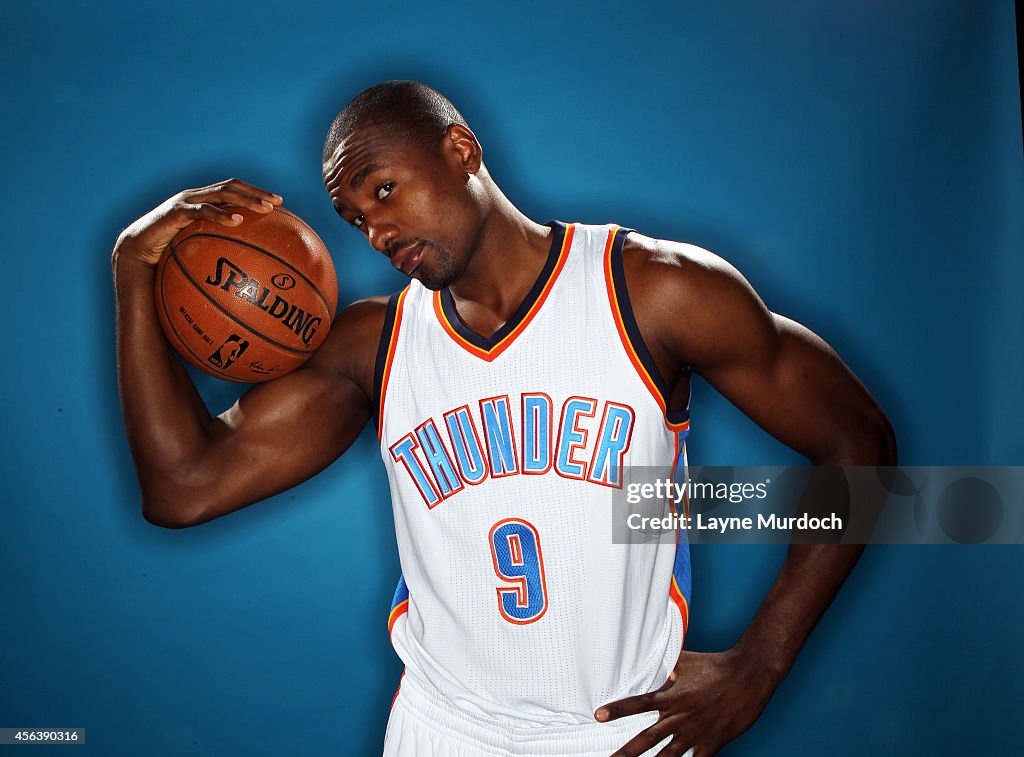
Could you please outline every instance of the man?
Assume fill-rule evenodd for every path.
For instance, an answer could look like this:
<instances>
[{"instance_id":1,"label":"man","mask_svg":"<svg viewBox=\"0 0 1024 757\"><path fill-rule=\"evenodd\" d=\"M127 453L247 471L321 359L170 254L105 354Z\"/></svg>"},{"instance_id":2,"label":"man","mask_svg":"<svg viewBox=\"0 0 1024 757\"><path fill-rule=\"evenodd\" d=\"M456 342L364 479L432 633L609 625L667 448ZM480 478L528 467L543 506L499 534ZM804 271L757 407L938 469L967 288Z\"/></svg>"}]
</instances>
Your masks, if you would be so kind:
<instances>
[{"instance_id":1,"label":"man","mask_svg":"<svg viewBox=\"0 0 1024 757\"><path fill-rule=\"evenodd\" d=\"M403 577L390 621L393 644L407 666L384 741L386 755L570 754L575 755L710 755L748 728L764 707L861 552L854 546L794 545L764 603L736 648L716 655L680 651L688 613L687 547L629 547L611 544L608 489L621 486L623 467L684 464L690 375L698 372L765 429L821 466L895 464L895 443L887 420L870 395L825 343L797 323L769 312L744 279L719 257L693 246L656 240L613 227L535 223L518 211L487 174L479 142L457 110L441 94L416 82L386 82L360 94L335 118L324 149L324 181L337 212L412 281L403 294L358 302L339 314L324 345L300 370L253 388L220 417L211 417L160 332L152 301L154 267L177 230L200 218L232 227L242 221L230 205L271 213L283 199L236 179L180 193L129 226L118 239L112 259L117 297L118 370L125 421L148 521L170 528L198 524L266 498L316 474L345 451L371 417L376 421L391 487Z\"/></svg>"}]
</instances>

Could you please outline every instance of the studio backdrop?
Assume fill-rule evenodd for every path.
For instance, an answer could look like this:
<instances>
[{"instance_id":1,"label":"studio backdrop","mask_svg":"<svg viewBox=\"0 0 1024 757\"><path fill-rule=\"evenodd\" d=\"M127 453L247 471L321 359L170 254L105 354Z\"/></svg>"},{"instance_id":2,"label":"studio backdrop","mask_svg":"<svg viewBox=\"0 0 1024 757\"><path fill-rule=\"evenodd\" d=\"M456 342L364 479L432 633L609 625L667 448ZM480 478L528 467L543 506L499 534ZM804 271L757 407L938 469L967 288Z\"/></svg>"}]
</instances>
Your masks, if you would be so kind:
<instances>
[{"instance_id":1,"label":"studio backdrop","mask_svg":"<svg viewBox=\"0 0 1024 757\"><path fill-rule=\"evenodd\" d=\"M162 530L145 522L121 420L115 375L110 248L122 227L178 190L236 176L276 192L318 230L333 254L343 303L404 287L404 279L335 216L319 176L325 130L339 107L364 87L389 78L417 78L445 92L468 117L494 179L530 218L618 224L711 249L739 267L772 309L806 324L834 347L884 406L898 434L901 462L912 465L1022 465L1024 172L1013 4L1007 1L624 3L246 3L19 3L5 9L0 29L3 105L2 301L4 348L0 530L0 727L86 728L87 742L75 755L379 755L401 665L389 646L386 620L399 570L386 479L371 429L331 468L302 486L195 530ZM1019 750L1024 576L1021 547L871 546L760 720L723 754L999 754ZM695 549L689 649L713 651L735 644L782 562L780 547L706 546ZM782 465L801 461L699 382L692 404L690 463ZM231 405L240 387L197 375L200 390L214 413Z\"/></svg>"}]
</instances>

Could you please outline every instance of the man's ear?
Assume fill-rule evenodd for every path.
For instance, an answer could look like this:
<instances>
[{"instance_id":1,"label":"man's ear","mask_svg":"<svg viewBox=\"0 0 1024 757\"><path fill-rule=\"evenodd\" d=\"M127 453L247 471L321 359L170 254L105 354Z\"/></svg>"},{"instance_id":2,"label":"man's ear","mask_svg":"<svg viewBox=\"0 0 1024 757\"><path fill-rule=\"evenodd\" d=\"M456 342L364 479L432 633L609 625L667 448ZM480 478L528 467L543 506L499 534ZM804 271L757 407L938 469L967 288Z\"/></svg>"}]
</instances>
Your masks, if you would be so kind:
<instances>
[{"instance_id":1,"label":"man's ear","mask_svg":"<svg viewBox=\"0 0 1024 757\"><path fill-rule=\"evenodd\" d=\"M469 127L459 124L453 124L447 130L444 138L442 147L446 155L451 159L457 161L462 170L471 175L475 174L479 171L482 164L482 149L475 135Z\"/></svg>"}]
</instances>

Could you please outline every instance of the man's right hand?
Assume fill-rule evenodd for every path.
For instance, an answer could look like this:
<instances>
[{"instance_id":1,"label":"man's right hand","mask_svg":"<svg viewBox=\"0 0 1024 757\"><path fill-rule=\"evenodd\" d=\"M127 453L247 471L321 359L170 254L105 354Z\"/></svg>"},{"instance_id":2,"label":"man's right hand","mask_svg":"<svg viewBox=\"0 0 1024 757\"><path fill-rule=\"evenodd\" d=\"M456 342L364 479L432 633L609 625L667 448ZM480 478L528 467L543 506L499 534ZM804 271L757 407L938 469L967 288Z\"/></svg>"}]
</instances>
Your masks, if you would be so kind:
<instances>
[{"instance_id":1,"label":"man's right hand","mask_svg":"<svg viewBox=\"0 0 1024 757\"><path fill-rule=\"evenodd\" d=\"M232 212L231 207L241 207L262 213L269 213L283 202L281 197L237 179L230 179L201 188L184 190L173 196L151 211L138 219L121 232L114 249L112 264L116 264L119 257L126 256L137 262L153 266L157 264L173 238L181 229L198 220L207 220L229 227L235 227L243 221L242 215Z\"/></svg>"}]
</instances>

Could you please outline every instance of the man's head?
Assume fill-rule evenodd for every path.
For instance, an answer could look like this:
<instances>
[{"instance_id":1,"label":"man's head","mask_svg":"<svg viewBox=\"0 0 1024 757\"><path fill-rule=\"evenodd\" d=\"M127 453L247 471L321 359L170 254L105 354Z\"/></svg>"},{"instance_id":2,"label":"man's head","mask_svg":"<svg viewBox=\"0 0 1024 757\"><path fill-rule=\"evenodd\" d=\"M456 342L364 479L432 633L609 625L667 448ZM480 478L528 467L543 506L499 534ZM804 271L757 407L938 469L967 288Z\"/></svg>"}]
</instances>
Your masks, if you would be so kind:
<instances>
[{"instance_id":1,"label":"man's head","mask_svg":"<svg viewBox=\"0 0 1024 757\"><path fill-rule=\"evenodd\" d=\"M324 145L323 160L326 164L341 142L350 137L360 127L372 124L388 137L430 150L436 149L449 126L456 124L467 126L465 119L448 99L431 87L415 81L387 81L365 90L358 95L339 112L332 123Z\"/></svg>"},{"instance_id":2,"label":"man's head","mask_svg":"<svg viewBox=\"0 0 1024 757\"><path fill-rule=\"evenodd\" d=\"M489 204L479 143L456 108L442 94L418 82L394 81L379 84L359 94L334 118L323 151L324 181L337 211L345 220L365 233L371 245L391 259L393 265L433 290L448 286L465 270Z\"/></svg>"}]
</instances>

